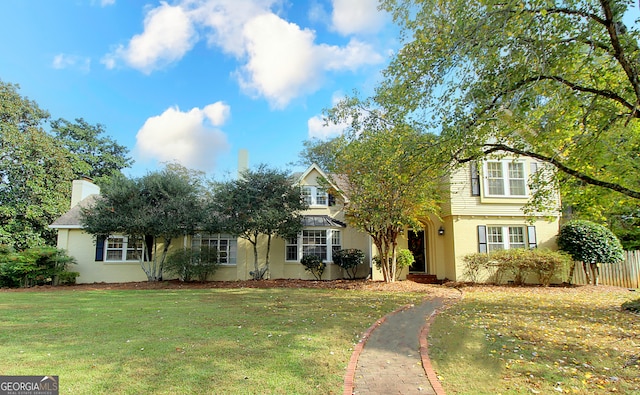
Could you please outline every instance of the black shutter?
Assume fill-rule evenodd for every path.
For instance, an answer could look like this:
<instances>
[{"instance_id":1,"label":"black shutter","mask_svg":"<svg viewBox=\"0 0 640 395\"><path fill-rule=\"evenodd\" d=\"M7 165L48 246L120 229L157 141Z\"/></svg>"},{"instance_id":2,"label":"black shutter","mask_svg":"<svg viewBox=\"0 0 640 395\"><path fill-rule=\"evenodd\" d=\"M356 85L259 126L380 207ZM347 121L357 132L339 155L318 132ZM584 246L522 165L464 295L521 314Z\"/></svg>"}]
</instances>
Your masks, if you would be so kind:
<instances>
[{"instance_id":1,"label":"black shutter","mask_svg":"<svg viewBox=\"0 0 640 395\"><path fill-rule=\"evenodd\" d=\"M535 226L527 226L528 246L530 249L537 248L537 244L536 231Z\"/></svg>"},{"instance_id":2,"label":"black shutter","mask_svg":"<svg viewBox=\"0 0 640 395\"><path fill-rule=\"evenodd\" d=\"M328 196L328 205L330 206L334 206L335 204L335 196L333 194L329 193Z\"/></svg>"},{"instance_id":3,"label":"black shutter","mask_svg":"<svg viewBox=\"0 0 640 395\"><path fill-rule=\"evenodd\" d=\"M104 250L106 238L105 236L100 236L100 235L96 237L96 246L95 257L95 261L103 261L104 259Z\"/></svg>"},{"instance_id":4,"label":"black shutter","mask_svg":"<svg viewBox=\"0 0 640 395\"><path fill-rule=\"evenodd\" d=\"M486 226L482 225L477 226L478 240L478 251L481 253L487 253L487 245L486 230Z\"/></svg>"},{"instance_id":5,"label":"black shutter","mask_svg":"<svg viewBox=\"0 0 640 395\"><path fill-rule=\"evenodd\" d=\"M480 180L477 162L473 161L471 163L470 161L471 179L471 195L474 196L480 196Z\"/></svg>"},{"instance_id":6,"label":"black shutter","mask_svg":"<svg viewBox=\"0 0 640 395\"><path fill-rule=\"evenodd\" d=\"M145 243L147 250L147 257L148 261L152 261L152 255L154 240L153 236L149 235L146 235L145 238Z\"/></svg>"}]
</instances>

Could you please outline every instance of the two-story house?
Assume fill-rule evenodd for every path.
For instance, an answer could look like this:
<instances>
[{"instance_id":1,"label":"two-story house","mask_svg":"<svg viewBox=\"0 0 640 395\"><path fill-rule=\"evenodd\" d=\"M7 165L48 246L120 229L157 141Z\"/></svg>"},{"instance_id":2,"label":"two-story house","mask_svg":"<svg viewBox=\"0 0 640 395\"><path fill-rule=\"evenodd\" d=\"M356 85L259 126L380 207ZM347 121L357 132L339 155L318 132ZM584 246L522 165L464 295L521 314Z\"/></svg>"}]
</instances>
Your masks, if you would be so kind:
<instances>
[{"instance_id":1,"label":"two-story house","mask_svg":"<svg viewBox=\"0 0 640 395\"><path fill-rule=\"evenodd\" d=\"M463 256L475 252L483 252L509 248L555 247L555 237L558 231L559 213L544 213L532 218L523 214L522 207L530 198L528 179L540 164L528 158L514 159L501 158L467 166L452 174L448 188L448 196L439 216L432 216L423 220L423 229L406 229L399 248L409 248L417 260L409 269L411 273L432 275L436 279L464 280ZM297 237L288 239L277 238L272 241L269 277L273 279L313 279L299 262L304 254L317 254L328 264L323 279L336 279L345 277L341 269L332 263L332 252L346 248L356 248L365 252L366 262L358 271L358 277L382 280L382 274L371 263L376 250L369 236L349 226L345 218L345 207L348 203L348 196L335 196L327 192L327 175L315 164L297 176L297 183L309 207L304 213L304 228ZM129 242L127 235L114 235L105 240L98 240L83 231L80 221L81 206L90 206L99 193L99 188L87 180L76 180L73 184L71 209L50 226L58 230L58 248L64 249L77 260L78 283L146 281L146 276L140 267L139 258L142 247L141 242ZM231 281L250 279L253 268L253 251L249 241L227 234L194 234L171 243L175 247L206 245L217 248L221 265L211 279ZM334 185L329 185L331 190L341 190Z\"/></svg>"}]
</instances>

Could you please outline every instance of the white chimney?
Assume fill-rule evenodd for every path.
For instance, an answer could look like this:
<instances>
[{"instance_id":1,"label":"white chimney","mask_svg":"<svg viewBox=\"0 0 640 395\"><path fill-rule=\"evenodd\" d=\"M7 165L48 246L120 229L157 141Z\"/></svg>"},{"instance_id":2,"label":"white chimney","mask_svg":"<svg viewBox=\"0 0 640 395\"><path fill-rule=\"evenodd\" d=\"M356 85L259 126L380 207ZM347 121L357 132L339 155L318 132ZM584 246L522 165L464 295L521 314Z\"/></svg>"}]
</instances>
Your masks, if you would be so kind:
<instances>
[{"instance_id":1,"label":"white chimney","mask_svg":"<svg viewBox=\"0 0 640 395\"><path fill-rule=\"evenodd\" d=\"M242 173L248 170L248 151L245 149L240 149L238 153L238 178L241 178Z\"/></svg>"},{"instance_id":2,"label":"white chimney","mask_svg":"<svg viewBox=\"0 0 640 395\"><path fill-rule=\"evenodd\" d=\"M99 194L101 189L87 178L79 180L73 180L72 185L71 207L73 207L83 200L87 197L93 194Z\"/></svg>"}]
</instances>

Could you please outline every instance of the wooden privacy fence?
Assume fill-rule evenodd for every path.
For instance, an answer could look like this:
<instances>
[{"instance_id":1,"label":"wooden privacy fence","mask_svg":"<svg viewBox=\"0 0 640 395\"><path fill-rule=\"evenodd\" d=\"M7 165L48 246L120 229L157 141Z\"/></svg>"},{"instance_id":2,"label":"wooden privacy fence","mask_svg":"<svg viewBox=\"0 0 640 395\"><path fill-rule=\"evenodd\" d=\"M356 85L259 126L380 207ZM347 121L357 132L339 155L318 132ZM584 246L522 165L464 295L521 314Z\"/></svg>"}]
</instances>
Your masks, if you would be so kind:
<instances>
[{"instance_id":1,"label":"wooden privacy fence","mask_svg":"<svg viewBox=\"0 0 640 395\"><path fill-rule=\"evenodd\" d=\"M630 288L640 288L640 251L625 251L625 260L615 264L600 264L599 284L606 285ZM576 263L573 279L573 284L587 284L586 276L581 263Z\"/></svg>"}]
</instances>

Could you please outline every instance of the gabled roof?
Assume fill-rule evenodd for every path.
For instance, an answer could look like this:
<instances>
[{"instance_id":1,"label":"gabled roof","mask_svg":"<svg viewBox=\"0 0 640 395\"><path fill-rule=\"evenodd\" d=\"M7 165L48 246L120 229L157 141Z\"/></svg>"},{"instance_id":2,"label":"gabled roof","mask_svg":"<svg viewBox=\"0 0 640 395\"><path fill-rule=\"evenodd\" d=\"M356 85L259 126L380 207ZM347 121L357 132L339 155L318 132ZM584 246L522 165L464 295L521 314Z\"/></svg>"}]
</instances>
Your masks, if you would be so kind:
<instances>
[{"instance_id":1,"label":"gabled roof","mask_svg":"<svg viewBox=\"0 0 640 395\"><path fill-rule=\"evenodd\" d=\"M87 197L81 201L76 205L49 225L49 228L58 229L81 229L82 225L80 220L81 218L81 213L82 209L92 206L100 195L96 194L92 194Z\"/></svg>"},{"instance_id":2,"label":"gabled roof","mask_svg":"<svg viewBox=\"0 0 640 395\"><path fill-rule=\"evenodd\" d=\"M332 178L327 175L316 163L311 164L303 173L297 173L296 175L301 174L297 178L295 185L300 185L305 178L314 170L318 172L328 183L331 188L341 195L345 202L348 202L348 198L344 194L341 188L340 188L333 182Z\"/></svg>"}]
</instances>

